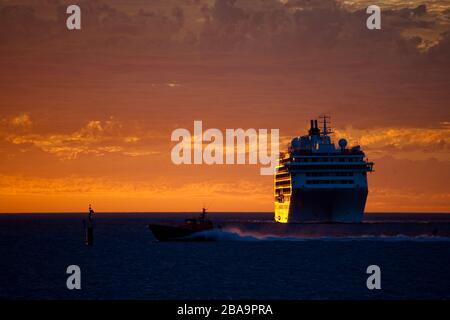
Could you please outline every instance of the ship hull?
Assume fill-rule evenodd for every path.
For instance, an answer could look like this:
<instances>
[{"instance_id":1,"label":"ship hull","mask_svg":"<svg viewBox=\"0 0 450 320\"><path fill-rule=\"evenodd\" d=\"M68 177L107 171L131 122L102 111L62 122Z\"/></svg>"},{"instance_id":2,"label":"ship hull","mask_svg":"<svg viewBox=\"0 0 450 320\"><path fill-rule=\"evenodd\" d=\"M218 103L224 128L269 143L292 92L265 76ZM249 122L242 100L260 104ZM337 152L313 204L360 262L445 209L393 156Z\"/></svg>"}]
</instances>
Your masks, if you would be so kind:
<instances>
[{"instance_id":1,"label":"ship hull","mask_svg":"<svg viewBox=\"0 0 450 320\"><path fill-rule=\"evenodd\" d=\"M286 223L310 223L314 222L327 223L357 223L361 222L363 218L365 205L368 193L367 188L357 188L327 189L323 188L317 189L308 189L294 188L292 193L290 202L288 206L284 205L284 210L288 210ZM279 210L283 210L281 206Z\"/></svg>"},{"instance_id":2,"label":"ship hull","mask_svg":"<svg viewBox=\"0 0 450 320\"><path fill-rule=\"evenodd\" d=\"M209 240L207 236L199 236L199 232L209 230L212 228L196 229L191 229L180 227L164 225L154 224L147 225L157 240L160 241L207 241ZM191 236L195 235L195 237Z\"/></svg>"}]
</instances>

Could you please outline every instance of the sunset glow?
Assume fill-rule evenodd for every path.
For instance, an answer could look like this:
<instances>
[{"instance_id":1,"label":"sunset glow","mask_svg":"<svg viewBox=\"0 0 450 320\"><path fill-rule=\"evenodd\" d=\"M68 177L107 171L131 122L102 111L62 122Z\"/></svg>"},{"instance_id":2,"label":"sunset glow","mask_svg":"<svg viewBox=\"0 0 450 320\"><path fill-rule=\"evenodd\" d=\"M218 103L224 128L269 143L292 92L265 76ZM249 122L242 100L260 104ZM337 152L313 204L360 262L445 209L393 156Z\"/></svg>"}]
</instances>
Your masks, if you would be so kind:
<instances>
[{"instance_id":1,"label":"sunset glow","mask_svg":"<svg viewBox=\"0 0 450 320\"><path fill-rule=\"evenodd\" d=\"M204 0L180 4L173 1L80 1L84 14L82 31L70 32L65 29L65 11L48 1L15 1L0 1L0 96L0 212L83 212L91 202L99 212L164 211L197 211L205 204L213 211L273 211L273 177L259 175L259 165L174 165L169 157L172 147L171 132L177 128L192 128L193 121L200 120L208 128L280 128L280 150L284 149L290 138L305 133L309 120L323 113L330 114L335 140L344 137L352 144L360 144L370 160L376 163L375 172L368 175L370 188L366 212L450 212L450 21L448 1L434 1L423 10L421 1L381 1L386 7L382 30L375 34L365 29L364 1L321 1L319 9L310 1L301 10L288 1L258 1L239 0L233 5Z\"/></svg>"}]
</instances>

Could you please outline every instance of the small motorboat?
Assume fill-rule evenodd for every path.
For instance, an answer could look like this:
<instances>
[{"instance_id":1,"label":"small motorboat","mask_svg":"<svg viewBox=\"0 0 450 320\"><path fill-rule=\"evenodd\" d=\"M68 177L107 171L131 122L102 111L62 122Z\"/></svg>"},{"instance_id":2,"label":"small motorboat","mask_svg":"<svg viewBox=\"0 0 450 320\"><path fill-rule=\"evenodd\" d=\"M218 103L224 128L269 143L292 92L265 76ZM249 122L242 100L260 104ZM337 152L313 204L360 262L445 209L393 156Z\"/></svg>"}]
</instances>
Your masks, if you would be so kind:
<instances>
[{"instance_id":1,"label":"small motorboat","mask_svg":"<svg viewBox=\"0 0 450 320\"><path fill-rule=\"evenodd\" d=\"M202 208L202 212L198 218L192 218L186 219L182 225L177 226L157 224L149 224L148 226L154 235L157 240L162 241L205 241L210 240L206 235L202 236L198 235L193 236L194 234L213 229L213 224L207 217L206 208Z\"/></svg>"}]
</instances>

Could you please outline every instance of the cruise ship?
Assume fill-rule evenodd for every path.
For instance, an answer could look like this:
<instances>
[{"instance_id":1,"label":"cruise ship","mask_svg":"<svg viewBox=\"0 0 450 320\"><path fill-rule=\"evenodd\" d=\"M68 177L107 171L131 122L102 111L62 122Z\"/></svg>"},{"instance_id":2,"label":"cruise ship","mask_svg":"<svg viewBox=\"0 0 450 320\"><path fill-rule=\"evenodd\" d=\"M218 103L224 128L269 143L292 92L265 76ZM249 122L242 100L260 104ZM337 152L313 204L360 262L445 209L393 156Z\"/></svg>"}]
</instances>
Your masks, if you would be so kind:
<instances>
[{"instance_id":1,"label":"cruise ship","mask_svg":"<svg viewBox=\"0 0 450 320\"><path fill-rule=\"evenodd\" d=\"M289 145L287 152L281 152L275 175L274 191L275 201L275 221L282 223L358 223L362 221L368 192L367 172L372 172L374 163L367 160L364 153L359 146L347 147L347 141L343 138L338 141L338 146L335 145L330 136L332 131L329 127L329 116L320 116L322 129L318 127L318 120L311 120L308 135L293 138Z\"/></svg>"}]
</instances>

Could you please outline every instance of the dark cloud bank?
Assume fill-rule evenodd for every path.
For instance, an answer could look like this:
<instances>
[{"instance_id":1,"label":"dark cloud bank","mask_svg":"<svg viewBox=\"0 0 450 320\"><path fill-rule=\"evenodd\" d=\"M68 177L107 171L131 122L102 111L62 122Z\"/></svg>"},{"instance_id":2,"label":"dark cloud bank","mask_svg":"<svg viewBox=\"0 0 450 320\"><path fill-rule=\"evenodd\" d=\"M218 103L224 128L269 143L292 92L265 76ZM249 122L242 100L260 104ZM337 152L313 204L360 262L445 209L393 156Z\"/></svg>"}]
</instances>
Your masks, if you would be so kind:
<instances>
[{"instance_id":1,"label":"dark cloud bank","mask_svg":"<svg viewBox=\"0 0 450 320\"><path fill-rule=\"evenodd\" d=\"M91 79L102 76L102 83L111 79L120 79L126 72L139 79L155 78L154 82L176 80L193 88L202 87L209 94L227 98L230 105L252 96L247 107L235 104L243 116L250 116L257 108L270 119L276 119L274 110L264 110L263 101L290 110L292 116L302 117L313 112L331 112L352 117L357 109L359 123L365 125L395 125L431 126L450 119L448 104L450 80L450 30L443 30L425 4L411 8L382 10L382 29L375 31L366 29L367 15L363 9L351 11L334 0L311 1L307 0L278 1L274 0L219 0L215 1L193 0L139 2L126 6L123 1L86 0L78 2L82 9L82 30L72 32L65 28L67 2L55 0L33 1L31 6L20 0L0 6L0 59L5 78L20 71L32 70L35 74L52 72L66 78L67 66L71 67L74 75ZM425 39L418 35L408 36L412 29L440 33L440 40L424 51L423 46ZM177 99L198 107L198 114L204 114L205 101L196 102L193 97L203 97L200 89L189 96L181 96ZM82 92L89 92L89 88L80 87L85 81L79 85ZM162 104L170 98L162 97ZM439 14L448 16L448 10Z\"/></svg>"},{"instance_id":2,"label":"dark cloud bank","mask_svg":"<svg viewBox=\"0 0 450 320\"><path fill-rule=\"evenodd\" d=\"M364 10L350 11L333 0L312 1L304 0L292 0L285 3L273 0L259 1L218 0L213 3L198 1L173 1L163 6L160 0L142 4L140 9L130 13L114 5L115 1L79 1L82 8L82 32L69 34L65 28L65 3L53 1L34 1L33 5L7 4L0 7L0 34L3 47L18 48L48 47L64 49L107 50L122 50L129 51L145 49L155 53L172 54L183 52L206 53L231 53L237 55L253 54L315 56L340 59L361 57L383 59L423 58L432 59L440 63L446 63L449 52L450 32L443 33L441 41L423 54L418 49L423 39L419 37L406 37L401 34L412 28L434 29L434 23L429 17L426 4L398 10L384 10L382 14L382 31L369 31L365 25L367 15Z\"/></svg>"}]
</instances>

